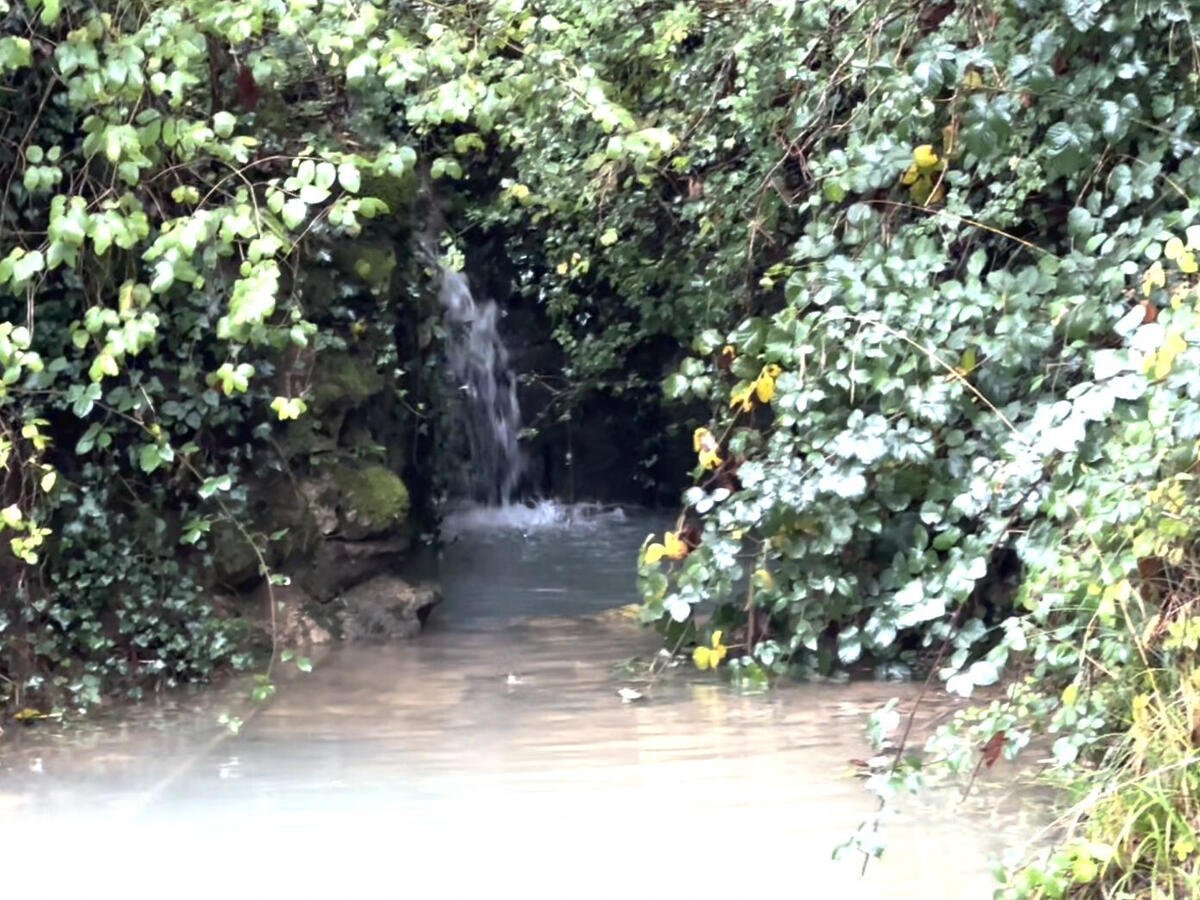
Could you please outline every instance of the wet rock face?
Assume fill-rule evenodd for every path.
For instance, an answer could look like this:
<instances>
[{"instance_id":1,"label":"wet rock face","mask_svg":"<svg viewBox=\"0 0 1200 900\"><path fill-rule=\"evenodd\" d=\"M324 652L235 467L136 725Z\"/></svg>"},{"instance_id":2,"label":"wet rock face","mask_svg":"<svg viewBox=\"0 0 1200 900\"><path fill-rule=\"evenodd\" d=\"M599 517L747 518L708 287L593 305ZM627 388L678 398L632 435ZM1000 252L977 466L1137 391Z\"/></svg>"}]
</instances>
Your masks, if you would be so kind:
<instances>
[{"instance_id":1,"label":"wet rock face","mask_svg":"<svg viewBox=\"0 0 1200 900\"><path fill-rule=\"evenodd\" d=\"M379 575L344 592L335 602L338 607L337 616L343 638L350 641L377 639L411 638L417 635L434 607L441 601L440 592L431 585L414 585L394 575Z\"/></svg>"}]
</instances>

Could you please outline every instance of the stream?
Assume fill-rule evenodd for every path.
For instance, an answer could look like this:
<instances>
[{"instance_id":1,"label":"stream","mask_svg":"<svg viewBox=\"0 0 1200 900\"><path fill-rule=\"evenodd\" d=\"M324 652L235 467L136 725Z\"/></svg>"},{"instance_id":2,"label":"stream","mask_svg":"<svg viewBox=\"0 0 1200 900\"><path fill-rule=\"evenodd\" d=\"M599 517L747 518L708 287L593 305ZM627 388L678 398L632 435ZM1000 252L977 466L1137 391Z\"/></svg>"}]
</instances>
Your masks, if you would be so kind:
<instances>
[{"instance_id":1,"label":"stream","mask_svg":"<svg viewBox=\"0 0 1200 900\"><path fill-rule=\"evenodd\" d=\"M937 792L910 803L888 831L889 850L859 878L859 860L831 861L831 852L874 808L849 760L867 755L866 715L892 695L912 700L916 686L873 683L785 684L767 693L745 694L686 665L667 671L640 702L622 703L616 690L630 679L617 664L634 655L647 659L659 649L656 635L615 610L636 600L631 562L646 534L663 526L656 516L615 510L576 510L545 504L533 509L469 510L451 517L440 573L445 599L418 640L406 643L338 645L316 655L309 675L281 666L276 697L258 707L248 704L245 684L172 694L65 729L13 726L0 741L0 840L4 893L16 897L258 896L277 890L296 897L509 896L544 897L727 895L771 891L790 874L794 896L910 900L989 898L993 888L991 856L1034 835L1040 813L1003 762L968 798ZM922 706L919 728L949 713L954 704L941 694ZM237 736L217 723L221 712L244 718Z\"/></svg>"}]
</instances>

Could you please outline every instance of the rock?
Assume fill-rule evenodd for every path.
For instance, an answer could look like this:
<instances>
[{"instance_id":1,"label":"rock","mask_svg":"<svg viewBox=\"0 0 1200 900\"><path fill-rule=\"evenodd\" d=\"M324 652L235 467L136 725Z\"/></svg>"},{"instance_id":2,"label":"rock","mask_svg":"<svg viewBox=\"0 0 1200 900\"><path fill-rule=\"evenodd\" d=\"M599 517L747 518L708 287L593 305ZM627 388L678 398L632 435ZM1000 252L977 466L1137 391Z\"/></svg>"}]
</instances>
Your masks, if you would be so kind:
<instances>
[{"instance_id":1,"label":"rock","mask_svg":"<svg viewBox=\"0 0 1200 900\"><path fill-rule=\"evenodd\" d=\"M370 464L359 467L340 464L316 479L307 479L299 485L317 529L322 535L352 541L364 540L397 531L406 521L410 503L408 491L403 481L394 473L382 465Z\"/></svg>"},{"instance_id":2,"label":"rock","mask_svg":"<svg viewBox=\"0 0 1200 900\"><path fill-rule=\"evenodd\" d=\"M406 535L393 539L353 542L329 539L320 544L308 560L296 567L292 577L318 602L325 603L346 590L398 565L404 558L411 544Z\"/></svg>"},{"instance_id":3,"label":"rock","mask_svg":"<svg viewBox=\"0 0 1200 900\"><path fill-rule=\"evenodd\" d=\"M332 638L330 631L316 620L310 612L315 606L313 599L302 587L295 584L285 585L275 585L269 592L266 584L262 583L251 595L251 602L255 617L262 620L264 630L270 635L270 603L272 596L276 604L275 637L279 645L284 648L306 647L329 643Z\"/></svg>"},{"instance_id":4,"label":"rock","mask_svg":"<svg viewBox=\"0 0 1200 900\"><path fill-rule=\"evenodd\" d=\"M288 608L281 629L280 639L284 646L316 646L329 643L332 639L330 631L321 625L307 613L293 608Z\"/></svg>"},{"instance_id":5,"label":"rock","mask_svg":"<svg viewBox=\"0 0 1200 900\"><path fill-rule=\"evenodd\" d=\"M410 638L417 634L433 608L442 600L437 589L429 585L412 585L395 575L379 575L346 591L338 600L340 606L339 617L342 635L346 640Z\"/></svg>"},{"instance_id":6,"label":"rock","mask_svg":"<svg viewBox=\"0 0 1200 900\"><path fill-rule=\"evenodd\" d=\"M358 468L340 466L333 471L332 480L338 491L339 535L348 540L362 540L389 532L405 522L409 508L409 495L403 481L394 473L380 465L373 464Z\"/></svg>"}]
</instances>

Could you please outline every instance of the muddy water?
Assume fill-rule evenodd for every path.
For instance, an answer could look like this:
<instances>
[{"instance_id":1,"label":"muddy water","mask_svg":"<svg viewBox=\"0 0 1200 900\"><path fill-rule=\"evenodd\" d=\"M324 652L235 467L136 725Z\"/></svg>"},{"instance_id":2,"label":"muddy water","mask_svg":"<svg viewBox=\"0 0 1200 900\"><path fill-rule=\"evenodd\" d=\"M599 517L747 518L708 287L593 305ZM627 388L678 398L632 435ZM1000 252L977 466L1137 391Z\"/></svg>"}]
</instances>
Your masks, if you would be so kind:
<instances>
[{"instance_id":1,"label":"muddy water","mask_svg":"<svg viewBox=\"0 0 1200 900\"><path fill-rule=\"evenodd\" d=\"M319 659L313 674L282 673L278 695L264 707L249 708L236 688L172 697L64 734L25 728L0 740L0 848L4 893L22 897L251 896L282 890L299 897L499 896L576 897L746 892L845 898L990 898L989 856L1033 833L1035 812L1000 781L982 787L966 805L944 794L913 804L889 830L890 850L859 879L857 862L832 863L829 853L872 808L848 761L865 755L865 714L889 696L914 692L894 685L789 685L765 695L741 695L715 679L679 668L658 680L643 703L622 704L615 692L627 679L613 663L657 650L654 638L610 610L633 599L629 559L654 522L641 516L594 515L573 524L560 521L561 511L545 508L519 516L465 518L441 565L446 601L416 644L336 647ZM219 712L241 714L246 722L236 738L216 724ZM921 713L926 722L950 711L941 699Z\"/></svg>"}]
</instances>

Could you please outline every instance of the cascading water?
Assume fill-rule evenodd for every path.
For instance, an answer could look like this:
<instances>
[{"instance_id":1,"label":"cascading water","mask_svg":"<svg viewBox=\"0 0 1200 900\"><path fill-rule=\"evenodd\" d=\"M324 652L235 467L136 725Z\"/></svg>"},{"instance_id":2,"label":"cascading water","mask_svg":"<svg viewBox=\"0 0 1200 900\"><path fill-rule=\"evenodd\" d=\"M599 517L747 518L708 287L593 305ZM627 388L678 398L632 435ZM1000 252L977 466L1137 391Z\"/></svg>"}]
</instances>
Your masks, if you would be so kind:
<instances>
[{"instance_id":1,"label":"cascading water","mask_svg":"<svg viewBox=\"0 0 1200 900\"><path fill-rule=\"evenodd\" d=\"M439 300L444 309L448 335L446 353L454 383L463 394L462 412L471 464L464 489L477 502L506 505L512 501L523 471L523 459L518 439L521 423L516 378L509 365L509 354L498 331L499 309L492 300L475 301L465 274L442 266L440 272Z\"/></svg>"}]
</instances>

